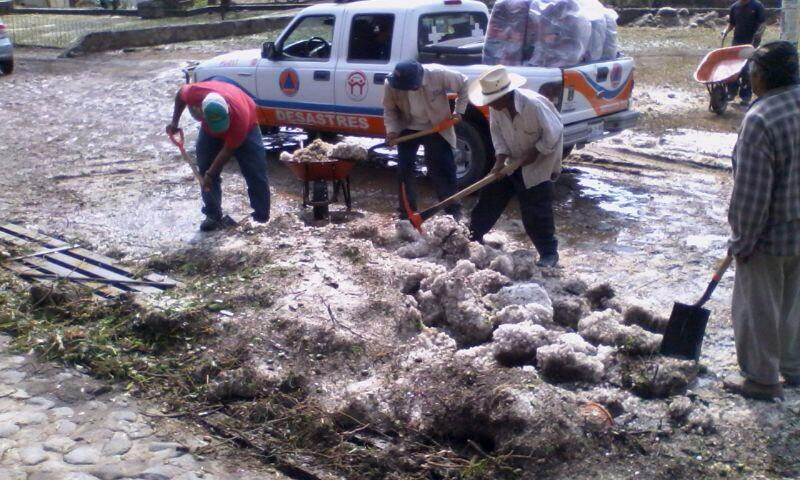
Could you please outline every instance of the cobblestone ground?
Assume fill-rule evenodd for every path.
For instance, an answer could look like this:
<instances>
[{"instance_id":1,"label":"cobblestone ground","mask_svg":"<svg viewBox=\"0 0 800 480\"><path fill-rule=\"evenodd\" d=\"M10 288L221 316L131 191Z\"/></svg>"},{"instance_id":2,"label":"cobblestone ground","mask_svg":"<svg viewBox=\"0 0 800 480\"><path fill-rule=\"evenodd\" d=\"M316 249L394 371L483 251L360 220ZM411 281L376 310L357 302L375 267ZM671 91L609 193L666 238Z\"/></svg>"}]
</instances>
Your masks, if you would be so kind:
<instances>
[{"instance_id":1,"label":"cobblestone ground","mask_svg":"<svg viewBox=\"0 0 800 480\"><path fill-rule=\"evenodd\" d=\"M123 394L115 393L105 384L76 371L40 362L29 356L15 355L8 352L9 337L0 334L0 480L229 480L276 480L282 477L263 472L240 472L189 453L193 447L158 435L157 428L142 412L147 412L140 403Z\"/></svg>"}]
</instances>

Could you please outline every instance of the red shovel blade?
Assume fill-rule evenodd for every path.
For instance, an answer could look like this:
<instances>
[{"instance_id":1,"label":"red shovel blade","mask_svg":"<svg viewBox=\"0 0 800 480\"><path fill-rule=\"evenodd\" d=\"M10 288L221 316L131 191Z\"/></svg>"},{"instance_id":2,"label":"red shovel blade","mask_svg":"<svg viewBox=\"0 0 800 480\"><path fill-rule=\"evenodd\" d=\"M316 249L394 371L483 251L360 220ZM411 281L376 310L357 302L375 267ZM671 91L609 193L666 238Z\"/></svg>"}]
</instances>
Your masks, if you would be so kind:
<instances>
[{"instance_id":1,"label":"red shovel blade","mask_svg":"<svg viewBox=\"0 0 800 480\"><path fill-rule=\"evenodd\" d=\"M421 232L421 226L423 221L422 217L411 209L407 196L405 185L404 183L401 183L401 197L403 206L408 218L414 228Z\"/></svg>"}]
</instances>

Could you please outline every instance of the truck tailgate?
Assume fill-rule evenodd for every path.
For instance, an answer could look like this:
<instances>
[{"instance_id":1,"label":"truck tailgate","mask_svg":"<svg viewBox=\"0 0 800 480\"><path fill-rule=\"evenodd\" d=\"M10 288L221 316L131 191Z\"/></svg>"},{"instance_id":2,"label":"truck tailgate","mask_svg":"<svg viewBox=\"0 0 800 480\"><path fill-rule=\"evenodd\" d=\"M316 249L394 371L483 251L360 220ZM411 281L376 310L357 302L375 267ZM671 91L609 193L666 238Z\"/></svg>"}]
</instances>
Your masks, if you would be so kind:
<instances>
[{"instance_id":1,"label":"truck tailgate","mask_svg":"<svg viewBox=\"0 0 800 480\"><path fill-rule=\"evenodd\" d=\"M610 61L606 61L563 69L564 86L561 110L563 122L566 125L623 111L630 107L630 101L634 80L634 60L626 56Z\"/></svg>"}]
</instances>

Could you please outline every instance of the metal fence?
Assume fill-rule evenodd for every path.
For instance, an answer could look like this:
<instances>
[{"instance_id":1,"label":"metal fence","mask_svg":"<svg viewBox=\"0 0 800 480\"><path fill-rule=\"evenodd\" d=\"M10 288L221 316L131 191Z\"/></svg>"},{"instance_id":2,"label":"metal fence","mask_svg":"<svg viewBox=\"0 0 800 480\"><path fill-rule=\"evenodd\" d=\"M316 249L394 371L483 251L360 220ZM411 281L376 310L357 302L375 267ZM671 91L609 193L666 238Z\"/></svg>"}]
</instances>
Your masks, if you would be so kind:
<instances>
[{"instance_id":1,"label":"metal fence","mask_svg":"<svg viewBox=\"0 0 800 480\"><path fill-rule=\"evenodd\" d=\"M215 8L204 8L189 17L184 10L181 16L156 19L143 19L131 15L134 11L104 13L100 11L96 13L83 12L35 13L27 13L30 9L19 11L12 10L1 15L6 29L15 45L40 47L65 48L82 35L87 33L99 31L114 31L161 26L195 24L219 21L220 17ZM254 8L243 5L235 7L225 15L225 21L267 15L266 8ZM298 3L283 4L287 7L297 7Z\"/></svg>"}]
</instances>

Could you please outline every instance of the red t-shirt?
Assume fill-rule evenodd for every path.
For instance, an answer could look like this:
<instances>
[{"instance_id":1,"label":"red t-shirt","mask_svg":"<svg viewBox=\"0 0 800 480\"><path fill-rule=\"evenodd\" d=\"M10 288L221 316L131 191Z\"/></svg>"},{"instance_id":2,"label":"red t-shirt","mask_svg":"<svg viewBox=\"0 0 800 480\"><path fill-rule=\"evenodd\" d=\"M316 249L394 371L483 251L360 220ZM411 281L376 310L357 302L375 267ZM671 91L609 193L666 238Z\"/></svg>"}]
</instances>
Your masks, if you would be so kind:
<instances>
[{"instance_id":1,"label":"red t-shirt","mask_svg":"<svg viewBox=\"0 0 800 480\"><path fill-rule=\"evenodd\" d=\"M226 146L237 149L244 141L248 133L257 123L257 116L254 102L246 93L236 86L225 82L215 81L206 81L184 85L180 90L180 97L187 105L200 108L205 97L210 93L217 93L223 97L228 104L229 110L229 127L227 131L220 133L214 133L210 131L204 120L202 123L202 127L206 133L213 137L223 139Z\"/></svg>"}]
</instances>

